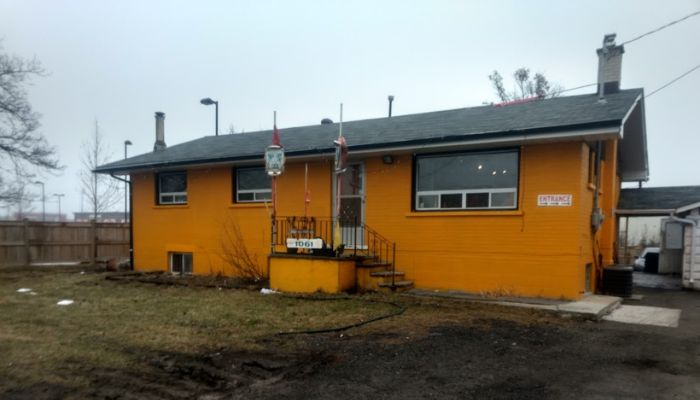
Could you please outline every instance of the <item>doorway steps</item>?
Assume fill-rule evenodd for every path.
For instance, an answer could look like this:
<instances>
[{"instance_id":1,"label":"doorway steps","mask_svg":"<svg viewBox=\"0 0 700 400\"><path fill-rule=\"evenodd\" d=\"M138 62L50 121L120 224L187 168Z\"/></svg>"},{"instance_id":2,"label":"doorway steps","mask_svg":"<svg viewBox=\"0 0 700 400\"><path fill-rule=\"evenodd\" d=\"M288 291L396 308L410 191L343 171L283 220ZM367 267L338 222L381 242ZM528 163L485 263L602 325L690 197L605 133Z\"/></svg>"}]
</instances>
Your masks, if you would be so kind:
<instances>
[{"instance_id":1,"label":"doorway steps","mask_svg":"<svg viewBox=\"0 0 700 400\"><path fill-rule=\"evenodd\" d=\"M358 257L356 263L356 274L357 290L362 292L371 291L394 292L401 292L413 288L413 281L405 280L405 273L397 270L392 270L392 264L389 262L377 262L375 257Z\"/></svg>"}]
</instances>

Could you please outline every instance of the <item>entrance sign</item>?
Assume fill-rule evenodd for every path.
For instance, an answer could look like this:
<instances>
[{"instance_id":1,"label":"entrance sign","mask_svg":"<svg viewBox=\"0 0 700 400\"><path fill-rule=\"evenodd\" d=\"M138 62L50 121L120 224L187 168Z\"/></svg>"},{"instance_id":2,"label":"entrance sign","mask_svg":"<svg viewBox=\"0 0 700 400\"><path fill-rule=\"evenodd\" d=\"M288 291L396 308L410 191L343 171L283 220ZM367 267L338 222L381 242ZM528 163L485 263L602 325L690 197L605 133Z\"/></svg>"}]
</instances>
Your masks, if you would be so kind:
<instances>
[{"instance_id":1,"label":"entrance sign","mask_svg":"<svg viewBox=\"0 0 700 400\"><path fill-rule=\"evenodd\" d=\"M269 176L278 176L282 174L284 170L285 159L285 155L284 150L281 146L277 145L271 145L266 148L265 155L265 159L266 171Z\"/></svg>"},{"instance_id":2,"label":"entrance sign","mask_svg":"<svg viewBox=\"0 0 700 400\"><path fill-rule=\"evenodd\" d=\"M319 238L317 239L305 239L287 238L286 242L287 248L315 249L323 249L323 240Z\"/></svg>"},{"instance_id":3,"label":"entrance sign","mask_svg":"<svg viewBox=\"0 0 700 400\"><path fill-rule=\"evenodd\" d=\"M573 194L539 194L537 200L537 206L572 206Z\"/></svg>"}]
</instances>

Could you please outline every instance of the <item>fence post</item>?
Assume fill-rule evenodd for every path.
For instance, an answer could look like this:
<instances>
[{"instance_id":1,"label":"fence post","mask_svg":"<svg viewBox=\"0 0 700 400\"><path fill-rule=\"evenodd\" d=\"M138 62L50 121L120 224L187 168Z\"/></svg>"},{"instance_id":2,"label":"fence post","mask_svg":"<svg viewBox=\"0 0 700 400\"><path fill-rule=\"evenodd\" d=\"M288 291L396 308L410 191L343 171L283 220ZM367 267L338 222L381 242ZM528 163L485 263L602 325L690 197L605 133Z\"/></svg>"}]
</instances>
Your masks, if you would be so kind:
<instances>
[{"instance_id":1,"label":"fence post","mask_svg":"<svg viewBox=\"0 0 700 400\"><path fill-rule=\"evenodd\" d=\"M91 232L92 238L91 249L93 261L93 266L97 265L98 249L97 224L97 223L96 219L94 219L90 222L92 222L91 227Z\"/></svg>"},{"instance_id":2,"label":"fence post","mask_svg":"<svg viewBox=\"0 0 700 400\"><path fill-rule=\"evenodd\" d=\"M31 263L31 254L29 234L28 220L24 218L23 223L23 238L25 258L25 263L28 267Z\"/></svg>"}]
</instances>

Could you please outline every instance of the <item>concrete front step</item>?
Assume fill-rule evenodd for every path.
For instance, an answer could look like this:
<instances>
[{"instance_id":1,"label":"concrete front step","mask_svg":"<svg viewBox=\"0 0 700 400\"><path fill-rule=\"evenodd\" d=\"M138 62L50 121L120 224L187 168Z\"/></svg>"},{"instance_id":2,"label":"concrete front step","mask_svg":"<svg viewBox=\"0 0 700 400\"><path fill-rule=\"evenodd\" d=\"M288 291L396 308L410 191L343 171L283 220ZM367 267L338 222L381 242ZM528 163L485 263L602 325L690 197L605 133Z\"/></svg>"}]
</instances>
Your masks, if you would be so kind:
<instances>
[{"instance_id":1,"label":"concrete front step","mask_svg":"<svg viewBox=\"0 0 700 400\"><path fill-rule=\"evenodd\" d=\"M384 267L386 268L391 266L391 263L381 262L361 262L363 263L358 263L357 262L356 267L361 268L369 268Z\"/></svg>"},{"instance_id":2,"label":"concrete front step","mask_svg":"<svg viewBox=\"0 0 700 400\"><path fill-rule=\"evenodd\" d=\"M396 277L403 276L405 275L405 273L400 271L393 271L395 272L389 271L378 271L376 272L372 272L369 274L373 277L381 277L390 278L392 275Z\"/></svg>"},{"instance_id":3,"label":"concrete front step","mask_svg":"<svg viewBox=\"0 0 700 400\"><path fill-rule=\"evenodd\" d=\"M393 287L391 282L382 282L378 284L379 288L382 290L400 291L399 292L410 290L413 286L413 281L407 280L398 280L394 282Z\"/></svg>"}]
</instances>

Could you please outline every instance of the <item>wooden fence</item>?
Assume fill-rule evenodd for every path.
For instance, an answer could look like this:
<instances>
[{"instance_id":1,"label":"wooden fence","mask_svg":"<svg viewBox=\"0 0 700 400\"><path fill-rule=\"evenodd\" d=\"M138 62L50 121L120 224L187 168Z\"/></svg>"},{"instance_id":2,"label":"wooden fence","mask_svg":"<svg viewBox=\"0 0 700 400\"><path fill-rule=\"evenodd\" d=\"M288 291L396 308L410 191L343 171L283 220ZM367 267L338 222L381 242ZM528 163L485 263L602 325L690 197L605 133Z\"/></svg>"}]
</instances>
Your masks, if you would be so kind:
<instances>
[{"instance_id":1,"label":"wooden fence","mask_svg":"<svg viewBox=\"0 0 700 400\"><path fill-rule=\"evenodd\" d=\"M22 221L0 221L0 266L21 265L28 265L32 263L40 263L84 261L91 262L96 254L98 260L129 257L129 224L116 223L48 222Z\"/></svg>"}]
</instances>

